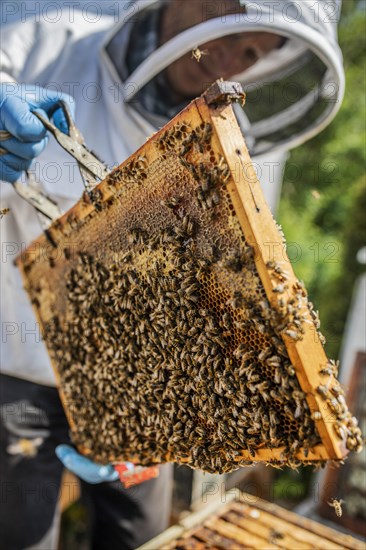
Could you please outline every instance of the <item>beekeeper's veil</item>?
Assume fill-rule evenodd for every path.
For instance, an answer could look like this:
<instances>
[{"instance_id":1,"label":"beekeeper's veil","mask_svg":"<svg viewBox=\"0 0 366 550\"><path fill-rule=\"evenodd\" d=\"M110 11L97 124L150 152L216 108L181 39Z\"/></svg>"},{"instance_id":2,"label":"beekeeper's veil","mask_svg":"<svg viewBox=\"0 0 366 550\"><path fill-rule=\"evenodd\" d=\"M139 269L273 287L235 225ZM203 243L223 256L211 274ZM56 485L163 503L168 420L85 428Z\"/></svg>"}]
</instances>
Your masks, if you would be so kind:
<instances>
[{"instance_id":1,"label":"beekeeper's veil","mask_svg":"<svg viewBox=\"0 0 366 550\"><path fill-rule=\"evenodd\" d=\"M341 52L337 42L336 28L339 17L341 0L296 0L239 0L246 13L227 15L206 20L174 37L159 48L136 69L129 78L140 88L179 57L204 43L230 34L257 31L276 33L286 38L282 47L272 51L245 72L234 79L242 83L247 94L245 113L241 120L246 139L252 153L259 154L270 150L297 146L318 133L332 120L339 108L344 94L344 75ZM140 9L155 3L145 0L141 3Z\"/></svg>"}]
</instances>

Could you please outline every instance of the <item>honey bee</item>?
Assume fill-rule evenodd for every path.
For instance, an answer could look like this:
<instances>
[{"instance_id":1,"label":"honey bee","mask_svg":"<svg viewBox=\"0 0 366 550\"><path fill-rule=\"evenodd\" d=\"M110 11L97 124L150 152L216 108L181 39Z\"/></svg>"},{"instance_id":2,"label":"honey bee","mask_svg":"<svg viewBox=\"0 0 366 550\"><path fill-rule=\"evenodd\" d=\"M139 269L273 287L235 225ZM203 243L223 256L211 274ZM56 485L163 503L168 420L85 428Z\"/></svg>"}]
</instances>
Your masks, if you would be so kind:
<instances>
[{"instance_id":1,"label":"honey bee","mask_svg":"<svg viewBox=\"0 0 366 550\"><path fill-rule=\"evenodd\" d=\"M317 392L324 398L328 398L330 394L329 393L328 387L324 385L319 385L316 389Z\"/></svg>"},{"instance_id":2,"label":"honey bee","mask_svg":"<svg viewBox=\"0 0 366 550\"><path fill-rule=\"evenodd\" d=\"M189 170L194 177L198 177L197 176L196 170L194 165L190 163L186 160L183 158L181 158L179 159L182 165L188 170Z\"/></svg>"},{"instance_id":3,"label":"honey bee","mask_svg":"<svg viewBox=\"0 0 366 550\"><path fill-rule=\"evenodd\" d=\"M358 421L355 417L351 416L350 415L348 422L349 426L351 426L353 428L357 428L358 426Z\"/></svg>"},{"instance_id":4,"label":"honey bee","mask_svg":"<svg viewBox=\"0 0 366 550\"><path fill-rule=\"evenodd\" d=\"M179 197L175 196L172 196L163 201L165 205L169 208L174 208L179 205L180 200Z\"/></svg>"},{"instance_id":5,"label":"honey bee","mask_svg":"<svg viewBox=\"0 0 366 550\"><path fill-rule=\"evenodd\" d=\"M339 384L335 384L334 386L330 388L330 390L338 399L339 401L339 398L344 396L344 391L340 385Z\"/></svg>"},{"instance_id":6,"label":"honey bee","mask_svg":"<svg viewBox=\"0 0 366 550\"><path fill-rule=\"evenodd\" d=\"M28 457L35 457L37 454L37 449L43 442L45 438L37 437L33 439L29 439L21 438L15 443L9 445L6 450L9 454L16 455L22 455Z\"/></svg>"},{"instance_id":7,"label":"honey bee","mask_svg":"<svg viewBox=\"0 0 366 550\"><path fill-rule=\"evenodd\" d=\"M289 376L293 377L295 374L295 370L293 366L291 365L289 365L285 367L286 370L289 375Z\"/></svg>"},{"instance_id":8,"label":"honey bee","mask_svg":"<svg viewBox=\"0 0 366 550\"><path fill-rule=\"evenodd\" d=\"M296 441L293 441L289 449L289 452L292 454L296 453L296 452L300 446L300 442L298 440L294 440Z\"/></svg>"},{"instance_id":9,"label":"honey bee","mask_svg":"<svg viewBox=\"0 0 366 550\"><path fill-rule=\"evenodd\" d=\"M325 367L320 370L320 374L337 377L338 375L339 361L329 360Z\"/></svg>"},{"instance_id":10,"label":"honey bee","mask_svg":"<svg viewBox=\"0 0 366 550\"><path fill-rule=\"evenodd\" d=\"M332 500L327 502L327 504L335 509L335 513L337 517L341 517L343 512L342 509L342 504L345 502L341 499L339 500L335 498L332 498Z\"/></svg>"},{"instance_id":11,"label":"honey bee","mask_svg":"<svg viewBox=\"0 0 366 550\"><path fill-rule=\"evenodd\" d=\"M10 212L10 208L4 208L0 209L0 220L6 215Z\"/></svg>"},{"instance_id":12,"label":"honey bee","mask_svg":"<svg viewBox=\"0 0 366 550\"><path fill-rule=\"evenodd\" d=\"M274 460L269 462L268 463L267 461L266 466L270 466L274 468L282 471L283 469L283 464L281 462Z\"/></svg>"},{"instance_id":13,"label":"honey bee","mask_svg":"<svg viewBox=\"0 0 366 550\"><path fill-rule=\"evenodd\" d=\"M267 359L271 352L271 350L270 348L266 348L260 352L258 356L258 360L261 361L265 361L263 360Z\"/></svg>"},{"instance_id":14,"label":"honey bee","mask_svg":"<svg viewBox=\"0 0 366 550\"><path fill-rule=\"evenodd\" d=\"M201 48L197 47L192 50L192 59L194 59L199 63L201 59L202 56L205 56L209 54L208 50L201 50L199 49Z\"/></svg>"},{"instance_id":15,"label":"honey bee","mask_svg":"<svg viewBox=\"0 0 366 550\"><path fill-rule=\"evenodd\" d=\"M212 134L212 125L209 123L205 123L203 129L202 135L202 139L203 143L207 143L210 141Z\"/></svg>"},{"instance_id":16,"label":"honey bee","mask_svg":"<svg viewBox=\"0 0 366 550\"><path fill-rule=\"evenodd\" d=\"M269 542L273 544L275 544L276 543L278 539L282 539L286 536L283 533L275 529L271 529L269 537Z\"/></svg>"},{"instance_id":17,"label":"honey bee","mask_svg":"<svg viewBox=\"0 0 366 550\"><path fill-rule=\"evenodd\" d=\"M212 202L214 205L218 205L220 202L220 197L217 191L213 191L212 196L211 195Z\"/></svg>"},{"instance_id":18,"label":"honey bee","mask_svg":"<svg viewBox=\"0 0 366 550\"><path fill-rule=\"evenodd\" d=\"M288 290L288 285L287 285L280 283L280 284L273 288L273 292L278 293L284 293L287 288Z\"/></svg>"},{"instance_id":19,"label":"honey bee","mask_svg":"<svg viewBox=\"0 0 366 550\"><path fill-rule=\"evenodd\" d=\"M295 401L296 407L294 414L294 418L296 419L300 417L301 416L303 412L303 408L302 403L298 402L300 401Z\"/></svg>"},{"instance_id":20,"label":"honey bee","mask_svg":"<svg viewBox=\"0 0 366 550\"><path fill-rule=\"evenodd\" d=\"M206 434L206 430L201 426L196 426L195 431L197 435L198 435L200 439L202 439L204 438Z\"/></svg>"},{"instance_id":21,"label":"honey bee","mask_svg":"<svg viewBox=\"0 0 366 550\"><path fill-rule=\"evenodd\" d=\"M273 367L280 367L281 363L281 360L279 356L272 356L265 361L268 366Z\"/></svg>"},{"instance_id":22,"label":"honey bee","mask_svg":"<svg viewBox=\"0 0 366 550\"><path fill-rule=\"evenodd\" d=\"M273 276L281 282L283 283L288 280L288 272L282 269L277 263L273 262L267 262L267 267L271 267Z\"/></svg>"},{"instance_id":23,"label":"honey bee","mask_svg":"<svg viewBox=\"0 0 366 550\"><path fill-rule=\"evenodd\" d=\"M301 281L296 281L293 287L294 290L299 292L303 297L305 297L307 296L307 292L304 283Z\"/></svg>"},{"instance_id":24,"label":"honey bee","mask_svg":"<svg viewBox=\"0 0 366 550\"><path fill-rule=\"evenodd\" d=\"M226 183L229 179L231 176L230 168L228 166L223 170L222 175L222 180L223 184L227 184Z\"/></svg>"},{"instance_id":25,"label":"honey bee","mask_svg":"<svg viewBox=\"0 0 366 550\"><path fill-rule=\"evenodd\" d=\"M301 462L299 460L295 460L291 458L288 458L287 460L287 464L290 468L298 473L299 473L298 467L301 466Z\"/></svg>"},{"instance_id":26,"label":"honey bee","mask_svg":"<svg viewBox=\"0 0 366 550\"><path fill-rule=\"evenodd\" d=\"M282 379L281 374L281 372L279 368L275 368L274 379L275 384L280 384Z\"/></svg>"},{"instance_id":27,"label":"honey bee","mask_svg":"<svg viewBox=\"0 0 366 550\"><path fill-rule=\"evenodd\" d=\"M321 325L320 322L319 318L315 317L312 314L312 320L314 325L317 330L319 330Z\"/></svg>"},{"instance_id":28,"label":"honey bee","mask_svg":"<svg viewBox=\"0 0 366 550\"><path fill-rule=\"evenodd\" d=\"M337 421L334 425L334 431L335 431L337 436L342 440L346 440L349 430L341 423Z\"/></svg>"},{"instance_id":29,"label":"honey bee","mask_svg":"<svg viewBox=\"0 0 366 550\"><path fill-rule=\"evenodd\" d=\"M337 416L339 419L339 415L342 413L342 404L336 399L329 399L328 402L328 404L330 408Z\"/></svg>"},{"instance_id":30,"label":"honey bee","mask_svg":"<svg viewBox=\"0 0 366 550\"><path fill-rule=\"evenodd\" d=\"M292 340L297 341L301 339L301 335L297 332L293 330L286 330L285 333L286 335L292 339Z\"/></svg>"}]
</instances>

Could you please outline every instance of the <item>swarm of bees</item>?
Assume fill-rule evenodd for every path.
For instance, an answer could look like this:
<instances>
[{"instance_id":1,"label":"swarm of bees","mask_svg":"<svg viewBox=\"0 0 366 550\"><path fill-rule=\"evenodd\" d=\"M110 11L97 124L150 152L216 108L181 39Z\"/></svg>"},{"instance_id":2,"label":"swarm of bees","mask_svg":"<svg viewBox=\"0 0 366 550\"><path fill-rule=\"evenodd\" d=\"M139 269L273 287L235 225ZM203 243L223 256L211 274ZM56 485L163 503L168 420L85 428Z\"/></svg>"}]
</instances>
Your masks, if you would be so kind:
<instances>
[{"instance_id":1,"label":"swarm of bees","mask_svg":"<svg viewBox=\"0 0 366 550\"><path fill-rule=\"evenodd\" d=\"M45 341L59 373L64 398L70 417L74 443L100 463L130 461L147 466L172 460L213 473L223 473L252 464L257 450L283 448L281 461L270 463L276 467L284 464L296 469L301 464L296 455L300 449L306 456L321 440L316 427L317 415L312 415L281 336L284 331L294 340L302 340L304 328L301 305L308 304L305 289L298 283L291 299L283 298L288 283L286 270L275 262L266 266L277 280L278 309L271 308L255 264L253 252L242 231L226 187L230 172L224 158L217 155L212 145L212 127L207 121L192 129L189 123L179 122L167 130L155 142L159 157L151 163L142 155L110 174L106 183L114 192L114 198L101 204L101 196L92 198L106 217L106 232L113 226L103 250L87 238L87 224L77 229L81 245L75 254L64 253L62 312L51 315L45 330ZM318 315L309 303L314 326L319 329ZM324 376L335 369L335 364L325 366ZM346 438L354 437L351 427L347 427Z\"/></svg>"},{"instance_id":2,"label":"swarm of bees","mask_svg":"<svg viewBox=\"0 0 366 550\"><path fill-rule=\"evenodd\" d=\"M295 376L290 376L286 370L290 365L285 349L277 346L277 336L264 316L261 307L253 305L250 319L227 295L215 295L217 283L211 273L213 258L196 258L194 238L195 222L185 215L179 223L163 232L154 242L140 230L133 229L129 242L135 249L157 251L165 247L164 263L170 267L164 275L163 262L158 260L144 273L138 270L134 252L127 252L116 264L105 265L84 254L80 255L68 278L68 317L73 321L62 331L56 318L47 331L46 338L59 365L64 391L72 405L72 415L76 423L75 443L89 449L96 460L108 463L110 456L138 455L140 463L145 465L166 460L170 454L176 461L187 460L191 466L214 472L229 471L241 465L240 454L244 448L251 454L261 445L276 447L283 444L285 432L289 457L301 446L312 447L320 440L309 414L307 403ZM236 298L255 300L259 282L254 271L251 290ZM170 201L168 208L175 208Z\"/></svg>"},{"instance_id":3,"label":"swarm of bees","mask_svg":"<svg viewBox=\"0 0 366 550\"><path fill-rule=\"evenodd\" d=\"M352 451L361 452L363 445L363 440L360 428L358 426L358 422L356 418L352 416L347 406L344 395L344 390L338 382L333 383L330 387L330 381L338 374L338 362L330 360L325 367L320 372L324 377L327 383L319 385L316 389L317 392L327 404L332 414L333 428L338 438L345 441L348 450Z\"/></svg>"}]
</instances>

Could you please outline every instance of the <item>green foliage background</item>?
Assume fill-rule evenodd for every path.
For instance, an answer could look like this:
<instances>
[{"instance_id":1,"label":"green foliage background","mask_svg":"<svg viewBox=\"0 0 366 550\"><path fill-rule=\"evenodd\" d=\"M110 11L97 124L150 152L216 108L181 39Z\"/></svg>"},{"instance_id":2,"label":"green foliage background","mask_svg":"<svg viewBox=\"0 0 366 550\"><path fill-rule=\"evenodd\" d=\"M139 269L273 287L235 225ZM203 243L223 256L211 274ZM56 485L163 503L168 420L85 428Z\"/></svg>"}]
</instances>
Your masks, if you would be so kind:
<instances>
[{"instance_id":1,"label":"green foliage background","mask_svg":"<svg viewBox=\"0 0 366 550\"><path fill-rule=\"evenodd\" d=\"M337 116L330 126L318 136L292 152L286 168L281 201L277 218L283 227L288 243L297 243L297 247L289 246L289 254L292 258L297 276L305 282L311 299L320 313L322 331L327 339L327 353L334 358L338 356L347 315L350 306L355 279L365 267L357 263L356 256L359 249L366 244L366 225L364 221L366 209L365 148L366 92L365 80L366 68L365 12L362 1L344 0L339 28L339 40L343 53L346 72L346 95L342 106Z\"/></svg>"},{"instance_id":2,"label":"green foliage background","mask_svg":"<svg viewBox=\"0 0 366 550\"><path fill-rule=\"evenodd\" d=\"M338 358L356 279L365 268L357 262L356 255L360 248L366 245L366 178L365 173L366 133L365 129L366 111L366 2L358 0L343 0L341 21L338 29L340 45L343 53L346 76L346 94L341 108L335 119L328 128L312 140L292 151L286 167L281 199L277 218L283 227L287 242L298 244L289 246L289 255L293 260L295 274L305 282L311 300L320 313L321 329L327 339L326 351L329 357ZM286 468L274 478L274 500L290 506L310 494L314 479L312 467L303 467L297 473ZM295 490L292 502L286 489L290 486Z\"/></svg>"}]
</instances>

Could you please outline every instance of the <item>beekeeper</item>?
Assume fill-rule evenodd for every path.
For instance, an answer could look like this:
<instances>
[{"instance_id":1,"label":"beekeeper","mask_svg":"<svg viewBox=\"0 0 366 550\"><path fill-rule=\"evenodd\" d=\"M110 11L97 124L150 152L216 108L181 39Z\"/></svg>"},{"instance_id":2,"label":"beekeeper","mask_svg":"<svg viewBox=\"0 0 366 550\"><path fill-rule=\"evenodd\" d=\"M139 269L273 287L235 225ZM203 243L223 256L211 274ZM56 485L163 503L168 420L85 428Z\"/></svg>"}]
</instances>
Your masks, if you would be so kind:
<instances>
[{"instance_id":1,"label":"beekeeper","mask_svg":"<svg viewBox=\"0 0 366 550\"><path fill-rule=\"evenodd\" d=\"M24 169L32 171L47 193L65 210L72 206L83 191L80 175L74 162L50 137L32 111L36 109L51 117L60 130L67 131L67 125L57 103L60 98L68 102L88 145L111 167L120 163L144 143L146 139L217 78L240 80L248 94L245 112L237 107L237 115L268 198L273 202L286 151L315 135L330 122L340 105L345 90L341 53L337 44L336 29L341 2L322 1L214 0L145 0L141 2L93 2L94 11L87 10L82 2L52 2L53 10L44 1L31 11L27 2L1 4L26 7L28 11L12 24L6 24L2 30L0 121L1 208L11 208L1 221L2 253L1 301L2 329L1 371L1 481L3 504L1 519L2 542L6 548L57 548L58 520L57 499L63 466L56 455L81 478L82 490L92 514L93 548L134 548L166 527L169 515L171 467L161 467L160 476L127 490L122 487L112 466L103 468L80 456L70 446L67 423L55 386L55 380L39 330L13 260L41 231L35 211L15 193L10 184L25 178Z\"/></svg>"}]
</instances>

